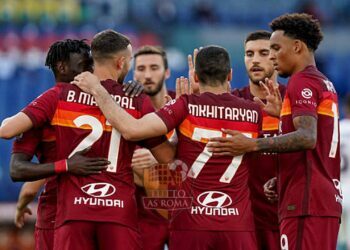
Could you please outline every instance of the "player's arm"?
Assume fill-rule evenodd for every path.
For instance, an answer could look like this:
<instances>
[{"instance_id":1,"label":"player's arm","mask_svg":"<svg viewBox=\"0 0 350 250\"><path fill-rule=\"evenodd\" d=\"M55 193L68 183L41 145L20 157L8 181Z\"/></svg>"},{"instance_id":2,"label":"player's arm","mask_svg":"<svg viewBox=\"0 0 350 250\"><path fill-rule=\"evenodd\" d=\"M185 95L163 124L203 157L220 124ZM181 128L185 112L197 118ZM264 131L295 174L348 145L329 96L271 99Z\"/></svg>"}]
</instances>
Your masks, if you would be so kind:
<instances>
[{"instance_id":1,"label":"player's arm","mask_svg":"<svg viewBox=\"0 0 350 250\"><path fill-rule=\"evenodd\" d=\"M107 119L115 129L117 129L126 140L137 141L144 139L166 134L168 132L165 123L154 113L150 113L139 119L136 119L119 106L112 98L105 88L100 83L99 79L94 75L89 72L84 72L76 77L72 83L76 84L80 88L84 91L93 95L99 107Z\"/></svg>"},{"instance_id":2,"label":"player's arm","mask_svg":"<svg viewBox=\"0 0 350 250\"><path fill-rule=\"evenodd\" d=\"M33 182L28 182L24 183L21 189L18 199L16 207L16 210L14 222L17 227L22 228L24 225L24 220L25 214L30 214L31 216L32 212L29 207L28 209L28 204L34 200L37 194L45 182L45 179L44 179Z\"/></svg>"},{"instance_id":3,"label":"player's arm","mask_svg":"<svg viewBox=\"0 0 350 250\"><path fill-rule=\"evenodd\" d=\"M31 160L32 156L22 153L16 153L12 154L10 164L10 175L13 181L32 181L41 179L58 174L66 172L76 175L84 175L97 174L106 169L110 162L103 158L91 158L84 156L84 155L88 149L76 153L70 158L66 160L62 160L52 163L32 163Z\"/></svg>"},{"instance_id":4,"label":"player's arm","mask_svg":"<svg viewBox=\"0 0 350 250\"><path fill-rule=\"evenodd\" d=\"M293 123L296 130L293 132L283 135L273 137L254 139L249 138L237 131L228 130L224 130L225 133L232 135L232 137L226 138L215 138L209 140L211 141L208 145L209 149L207 150L219 155L240 155L247 152L259 151L270 152L291 152L303 150L312 149L315 147L317 139L317 121L315 117L311 116L298 116L293 119Z\"/></svg>"},{"instance_id":5,"label":"player's arm","mask_svg":"<svg viewBox=\"0 0 350 250\"><path fill-rule=\"evenodd\" d=\"M10 139L17 135L18 135L28 130L33 127L33 125L32 121L25 113L21 112L20 112L15 115L11 117L5 119L2 123L0 129L0 138L6 139Z\"/></svg>"}]
</instances>

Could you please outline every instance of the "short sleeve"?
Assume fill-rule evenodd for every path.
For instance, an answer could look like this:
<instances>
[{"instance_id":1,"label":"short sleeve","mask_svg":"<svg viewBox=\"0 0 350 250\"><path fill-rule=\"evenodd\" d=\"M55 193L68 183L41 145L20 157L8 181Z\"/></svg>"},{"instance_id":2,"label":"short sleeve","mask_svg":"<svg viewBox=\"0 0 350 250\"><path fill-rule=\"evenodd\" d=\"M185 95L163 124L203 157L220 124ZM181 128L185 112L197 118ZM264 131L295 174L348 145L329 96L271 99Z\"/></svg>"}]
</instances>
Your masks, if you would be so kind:
<instances>
[{"instance_id":1,"label":"short sleeve","mask_svg":"<svg viewBox=\"0 0 350 250\"><path fill-rule=\"evenodd\" d=\"M38 97L27 106L21 112L25 113L31 120L32 121L35 128L36 128L40 127L46 123L50 122L55 113L59 97L59 88L55 87L48 90L44 93Z\"/></svg>"},{"instance_id":2,"label":"short sleeve","mask_svg":"<svg viewBox=\"0 0 350 250\"><path fill-rule=\"evenodd\" d=\"M167 127L168 131L168 132L174 129L180 125L187 116L189 114L188 105L187 106L188 100L188 96L182 95L179 99L173 100L169 102L161 109L157 112L156 113L163 121Z\"/></svg>"},{"instance_id":3,"label":"short sleeve","mask_svg":"<svg viewBox=\"0 0 350 250\"><path fill-rule=\"evenodd\" d=\"M12 153L23 153L28 155L32 157L34 156L38 146L41 140L42 134L42 132L38 129L32 129L22 134L16 138L13 144Z\"/></svg>"},{"instance_id":4,"label":"short sleeve","mask_svg":"<svg viewBox=\"0 0 350 250\"><path fill-rule=\"evenodd\" d=\"M304 116L302 115L312 116L317 118L317 108L319 100L322 95L320 92L320 85L312 79L301 75L297 75L289 81L287 92L290 100L292 116L294 118L298 116Z\"/></svg>"}]
</instances>

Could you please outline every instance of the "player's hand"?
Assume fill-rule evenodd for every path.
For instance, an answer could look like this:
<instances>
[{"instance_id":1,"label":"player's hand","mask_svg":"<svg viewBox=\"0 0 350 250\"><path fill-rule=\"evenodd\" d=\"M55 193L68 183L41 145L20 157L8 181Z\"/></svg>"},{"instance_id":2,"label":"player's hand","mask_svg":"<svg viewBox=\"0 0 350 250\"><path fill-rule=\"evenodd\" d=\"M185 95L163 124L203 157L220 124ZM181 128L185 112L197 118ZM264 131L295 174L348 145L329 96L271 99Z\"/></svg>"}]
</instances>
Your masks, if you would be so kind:
<instances>
[{"instance_id":1,"label":"player's hand","mask_svg":"<svg viewBox=\"0 0 350 250\"><path fill-rule=\"evenodd\" d=\"M280 115L281 110L282 106L282 98L278 86L274 86L272 81L268 78L265 78L265 82L260 81L259 84L265 89L266 97L266 104L259 98L258 97L254 97L254 101L260 105L262 109L270 115L275 117L279 117Z\"/></svg>"},{"instance_id":2,"label":"player's hand","mask_svg":"<svg viewBox=\"0 0 350 250\"><path fill-rule=\"evenodd\" d=\"M25 220L25 214L32 215L32 211L26 206L22 208L18 208L18 206L16 209L14 222L15 224L18 228L22 228L24 226Z\"/></svg>"},{"instance_id":3,"label":"player's hand","mask_svg":"<svg viewBox=\"0 0 350 250\"><path fill-rule=\"evenodd\" d=\"M277 177L273 177L275 178L272 178L265 183L263 187L264 191L264 193L267 199L272 203L278 201L277 186Z\"/></svg>"},{"instance_id":4,"label":"player's hand","mask_svg":"<svg viewBox=\"0 0 350 250\"><path fill-rule=\"evenodd\" d=\"M83 72L77 75L71 83L76 85L85 92L91 94L95 94L93 93L97 91L95 90L102 87L102 86L98 77L90 72L86 71L87 72Z\"/></svg>"},{"instance_id":5,"label":"player's hand","mask_svg":"<svg viewBox=\"0 0 350 250\"><path fill-rule=\"evenodd\" d=\"M241 155L245 153L250 152L255 150L256 144L255 139L250 138L237 131L226 129L222 129L223 133L233 137L217 137L209 139L209 143L207 145L208 151L213 153L213 155L222 156L236 156Z\"/></svg>"},{"instance_id":6,"label":"player's hand","mask_svg":"<svg viewBox=\"0 0 350 250\"><path fill-rule=\"evenodd\" d=\"M87 149L77 152L70 158L67 161L68 168L68 172L75 175L83 175L98 174L107 169L107 168L110 163L107 159L103 158L92 158L84 156L90 148L87 148Z\"/></svg>"},{"instance_id":7,"label":"player's hand","mask_svg":"<svg viewBox=\"0 0 350 250\"><path fill-rule=\"evenodd\" d=\"M154 157L151 152L147 149L141 148L142 149L138 149L134 152L131 165L134 170L137 169L142 169L152 167L159 163L157 161Z\"/></svg>"},{"instance_id":8,"label":"player's hand","mask_svg":"<svg viewBox=\"0 0 350 250\"><path fill-rule=\"evenodd\" d=\"M187 94L185 95L190 95L192 93L192 89L191 88L190 83L187 78L186 78L182 76L181 77L176 79L176 98L178 98L182 95Z\"/></svg>"},{"instance_id":9,"label":"player's hand","mask_svg":"<svg viewBox=\"0 0 350 250\"><path fill-rule=\"evenodd\" d=\"M190 83L190 85L192 89L192 93L197 94L199 94L199 83L195 81L194 75L195 69L194 70L196 58L199 51L200 50L196 48L193 52L193 57L192 55L188 55L188 66L189 70L188 72L188 76Z\"/></svg>"},{"instance_id":10,"label":"player's hand","mask_svg":"<svg viewBox=\"0 0 350 250\"><path fill-rule=\"evenodd\" d=\"M123 83L123 91L124 91L126 96L135 97L139 96L142 92L143 92L144 88L142 84L136 81L128 81L127 83Z\"/></svg>"}]
</instances>

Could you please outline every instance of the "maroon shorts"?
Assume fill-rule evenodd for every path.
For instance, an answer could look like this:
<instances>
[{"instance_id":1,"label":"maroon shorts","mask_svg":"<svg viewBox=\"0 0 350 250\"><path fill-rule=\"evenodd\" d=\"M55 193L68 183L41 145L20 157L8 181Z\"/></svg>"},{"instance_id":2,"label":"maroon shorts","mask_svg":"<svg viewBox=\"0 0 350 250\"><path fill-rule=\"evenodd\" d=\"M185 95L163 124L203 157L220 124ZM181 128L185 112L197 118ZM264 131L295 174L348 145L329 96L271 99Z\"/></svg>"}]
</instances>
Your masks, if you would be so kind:
<instances>
[{"instance_id":1,"label":"maroon shorts","mask_svg":"<svg viewBox=\"0 0 350 250\"><path fill-rule=\"evenodd\" d=\"M224 249L247 250L257 250L256 240L255 236L255 232L247 232L225 231L188 231L172 230L170 233L170 243L169 250L191 250L196 249L196 250L219 249Z\"/></svg>"},{"instance_id":2,"label":"maroon shorts","mask_svg":"<svg viewBox=\"0 0 350 250\"><path fill-rule=\"evenodd\" d=\"M284 219L281 221L280 230L281 235L280 242L282 250L331 250L336 249L337 239L340 223L340 219L335 217L318 217L308 216L306 217L293 217Z\"/></svg>"},{"instance_id":3,"label":"maroon shorts","mask_svg":"<svg viewBox=\"0 0 350 250\"><path fill-rule=\"evenodd\" d=\"M140 232L142 243L143 249L146 250L163 250L165 245L168 244L169 240L170 233L169 230L169 225L166 223L151 223L145 220L140 220L139 223Z\"/></svg>"},{"instance_id":4,"label":"maroon shorts","mask_svg":"<svg viewBox=\"0 0 350 250\"><path fill-rule=\"evenodd\" d=\"M257 245L259 250L280 250L280 234L278 230L258 230L257 228L256 233Z\"/></svg>"},{"instance_id":5,"label":"maroon shorts","mask_svg":"<svg viewBox=\"0 0 350 250\"><path fill-rule=\"evenodd\" d=\"M142 249L139 232L122 225L115 223L98 222L80 221L70 221L55 229L54 250L92 250L96 249L105 250L115 249L122 250L131 250Z\"/></svg>"},{"instance_id":6,"label":"maroon shorts","mask_svg":"<svg viewBox=\"0 0 350 250\"><path fill-rule=\"evenodd\" d=\"M54 238L54 229L43 229L35 227L35 250L53 250Z\"/></svg>"}]
</instances>

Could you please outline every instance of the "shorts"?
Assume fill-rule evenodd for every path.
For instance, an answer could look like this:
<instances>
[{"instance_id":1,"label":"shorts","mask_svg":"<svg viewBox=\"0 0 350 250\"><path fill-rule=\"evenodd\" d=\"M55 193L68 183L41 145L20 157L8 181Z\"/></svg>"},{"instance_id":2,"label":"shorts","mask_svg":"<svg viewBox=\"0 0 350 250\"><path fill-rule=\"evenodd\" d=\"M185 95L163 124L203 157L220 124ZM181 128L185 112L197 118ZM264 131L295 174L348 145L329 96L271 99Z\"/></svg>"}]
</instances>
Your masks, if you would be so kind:
<instances>
[{"instance_id":1,"label":"shorts","mask_svg":"<svg viewBox=\"0 0 350 250\"><path fill-rule=\"evenodd\" d=\"M338 233L340 224L340 219L336 217L321 217L308 216L304 217L293 217L284 219L281 221L280 230L281 237L280 239L281 249L284 250L331 250L336 249Z\"/></svg>"},{"instance_id":2,"label":"shorts","mask_svg":"<svg viewBox=\"0 0 350 250\"><path fill-rule=\"evenodd\" d=\"M137 250L142 248L139 232L117 223L84 221L69 221L57 228L55 232L54 247L55 250L95 250L93 249L106 250L114 249L123 250Z\"/></svg>"},{"instance_id":3,"label":"shorts","mask_svg":"<svg viewBox=\"0 0 350 250\"><path fill-rule=\"evenodd\" d=\"M35 237L35 250L53 250L54 240L54 229L44 229L35 227L35 233L34 231Z\"/></svg>"},{"instance_id":4,"label":"shorts","mask_svg":"<svg viewBox=\"0 0 350 250\"><path fill-rule=\"evenodd\" d=\"M145 250L164 250L164 245L168 244L170 235L169 229L169 225L166 223L151 223L145 220L140 220L139 223L140 232L143 248Z\"/></svg>"},{"instance_id":5,"label":"shorts","mask_svg":"<svg viewBox=\"0 0 350 250\"><path fill-rule=\"evenodd\" d=\"M257 250L256 240L255 236L255 232L226 231L200 231L172 230L170 233L170 243L169 250L191 250L195 249L197 250L220 249L248 250Z\"/></svg>"}]
</instances>

